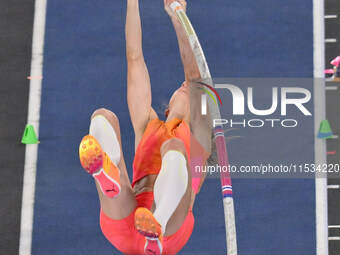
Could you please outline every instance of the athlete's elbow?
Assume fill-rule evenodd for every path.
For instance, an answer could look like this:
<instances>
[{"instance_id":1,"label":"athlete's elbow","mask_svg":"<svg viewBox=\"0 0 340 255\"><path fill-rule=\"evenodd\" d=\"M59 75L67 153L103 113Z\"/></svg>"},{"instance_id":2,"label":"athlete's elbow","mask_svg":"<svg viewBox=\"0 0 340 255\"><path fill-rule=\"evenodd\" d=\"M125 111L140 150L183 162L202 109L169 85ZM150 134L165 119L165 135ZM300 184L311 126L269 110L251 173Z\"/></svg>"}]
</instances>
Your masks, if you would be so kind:
<instances>
[{"instance_id":1,"label":"athlete's elbow","mask_svg":"<svg viewBox=\"0 0 340 255\"><path fill-rule=\"evenodd\" d=\"M142 53L131 52L127 51L126 58L127 56L127 61L129 62L133 62L144 61L144 58Z\"/></svg>"}]
</instances>

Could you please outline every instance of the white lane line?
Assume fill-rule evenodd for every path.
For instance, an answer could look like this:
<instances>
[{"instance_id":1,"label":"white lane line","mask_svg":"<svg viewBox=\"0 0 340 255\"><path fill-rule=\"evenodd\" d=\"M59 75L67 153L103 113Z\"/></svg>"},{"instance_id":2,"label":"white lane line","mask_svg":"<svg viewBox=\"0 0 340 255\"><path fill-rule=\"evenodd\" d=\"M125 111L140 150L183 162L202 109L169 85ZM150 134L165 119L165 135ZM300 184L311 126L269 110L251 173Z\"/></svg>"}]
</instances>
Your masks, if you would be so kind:
<instances>
[{"instance_id":1,"label":"white lane line","mask_svg":"<svg viewBox=\"0 0 340 255\"><path fill-rule=\"evenodd\" d=\"M328 187L327 185L328 189L340 189L340 185L328 185Z\"/></svg>"},{"instance_id":2,"label":"white lane line","mask_svg":"<svg viewBox=\"0 0 340 255\"><path fill-rule=\"evenodd\" d=\"M319 124L325 118L325 88L324 90L325 83L324 79L325 59L325 44L324 40L325 36L324 2L325 1L313 0L313 53L314 79L315 77L314 86L314 129L319 130ZM328 213L327 178L315 178L315 200L316 204L315 209L316 213L315 217L316 223L316 255L328 255ZM316 165L322 164L326 164L326 141L321 139L314 139L314 155Z\"/></svg>"},{"instance_id":3,"label":"white lane line","mask_svg":"<svg viewBox=\"0 0 340 255\"><path fill-rule=\"evenodd\" d=\"M338 139L339 138L338 135L333 135L332 139Z\"/></svg>"},{"instance_id":4,"label":"white lane line","mask_svg":"<svg viewBox=\"0 0 340 255\"><path fill-rule=\"evenodd\" d=\"M325 89L328 90L338 90L338 87L336 86L326 86Z\"/></svg>"},{"instance_id":5,"label":"white lane line","mask_svg":"<svg viewBox=\"0 0 340 255\"><path fill-rule=\"evenodd\" d=\"M335 38L326 38L325 41L325 43L336 43L337 41L337 39Z\"/></svg>"},{"instance_id":6,"label":"white lane line","mask_svg":"<svg viewBox=\"0 0 340 255\"><path fill-rule=\"evenodd\" d=\"M330 228L340 228L340 225L329 225L331 226L327 226Z\"/></svg>"},{"instance_id":7,"label":"white lane line","mask_svg":"<svg viewBox=\"0 0 340 255\"><path fill-rule=\"evenodd\" d=\"M22 201L21 218L20 234L19 255L30 255L32 247L32 233L34 209L34 201L36 177L36 171L38 148L38 144L33 144L31 145L26 145L25 162L24 172ZM42 77L43 63L43 54L45 30L46 8L47 0L35 0L35 8L33 28L32 55L30 77ZM30 79L30 85L27 123L33 125L38 136L39 134L40 105L41 101L41 91L42 79Z\"/></svg>"},{"instance_id":8,"label":"white lane line","mask_svg":"<svg viewBox=\"0 0 340 255\"><path fill-rule=\"evenodd\" d=\"M338 237L329 237L328 240L331 241L340 241L340 236Z\"/></svg>"},{"instance_id":9,"label":"white lane line","mask_svg":"<svg viewBox=\"0 0 340 255\"><path fill-rule=\"evenodd\" d=\"M327 19L336 19L337 17L337 15L325 15L324 18Z\"/></svg>"}]
</instances>

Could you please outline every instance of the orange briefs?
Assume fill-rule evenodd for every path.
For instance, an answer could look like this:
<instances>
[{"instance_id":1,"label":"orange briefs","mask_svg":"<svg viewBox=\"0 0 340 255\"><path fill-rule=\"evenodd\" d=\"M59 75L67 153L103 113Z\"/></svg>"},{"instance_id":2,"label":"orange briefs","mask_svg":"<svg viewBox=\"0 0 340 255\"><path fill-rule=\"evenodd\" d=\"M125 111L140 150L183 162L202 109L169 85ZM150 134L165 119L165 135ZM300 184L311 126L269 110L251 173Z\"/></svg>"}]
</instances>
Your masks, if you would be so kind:
<instances>
[{"instance_id":1,"label":"orange briefs","mask_svg":"<svg viewBox=\"0 0 340 255\"><path fill-rule=\"evenodd\" d=\"M150 209L153 203L154 198L153 196L153 192L145 192L136 196L137 204L137 208L126 218L119 220L114 220L106 216L101 210L100 217L100 225L103 233L108 240L119 250L124 254L133 255L144 254L145 237L138 233L134 225L134 218L135 212L138 207L144 207ZM173 255L178 253L182 249L189 239L193 230L194 224L194 219L191 208L186 218L179 230L173 235L164 237L163 242L163 255Z\"/></svg>"}]
</instances>

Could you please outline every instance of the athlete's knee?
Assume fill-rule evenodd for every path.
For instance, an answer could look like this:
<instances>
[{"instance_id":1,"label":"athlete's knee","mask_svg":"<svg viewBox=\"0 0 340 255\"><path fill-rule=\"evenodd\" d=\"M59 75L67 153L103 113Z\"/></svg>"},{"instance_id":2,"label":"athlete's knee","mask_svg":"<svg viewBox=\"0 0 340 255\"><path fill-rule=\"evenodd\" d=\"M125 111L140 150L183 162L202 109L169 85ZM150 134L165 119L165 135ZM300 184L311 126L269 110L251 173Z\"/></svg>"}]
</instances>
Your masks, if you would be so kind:
<instances>
[{"instance_id":1,"label":"athlete's knee","mask_svg":"<svg viewBox=\"0 0 340 255\"><path fill-rule=\"evenodd\" d=\"M185 147L184 143L181 139L177 138L172 138L170 139L169 139L164 142L163 143L160 149L161 154L162 158L167 152L171 150L175 150L180 152L187 158L186 150Z\"/></svg>"},{"instance_id":2,"label":"athlete's knee","mask_svg":"<svg viewBox=\"0 0 340 255\"><path fill-rule=\"evenodd\" d=\"M105 108L100 108L96 110L95 110L92 115L91 118L92 119L95 117L100 115L104 117L110 122L113 127L119 127L119 121L117 116L111 111Z\"/></svg>"}]
</instances>

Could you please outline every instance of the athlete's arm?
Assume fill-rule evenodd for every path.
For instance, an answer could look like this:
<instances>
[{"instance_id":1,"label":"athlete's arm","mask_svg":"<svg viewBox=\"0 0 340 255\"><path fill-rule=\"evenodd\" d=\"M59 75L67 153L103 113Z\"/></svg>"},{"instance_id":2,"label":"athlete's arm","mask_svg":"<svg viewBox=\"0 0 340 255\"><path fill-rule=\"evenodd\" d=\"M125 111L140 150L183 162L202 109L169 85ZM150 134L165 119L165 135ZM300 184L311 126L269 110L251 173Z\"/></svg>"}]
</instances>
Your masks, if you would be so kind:
<instances>
[{"instance_id":1,"label":"athlete's arm","mask_svg":"<svg viewBox=\"0 0 340 255\"><path fill-rule=\"evenodd\" d=\"M136 137L136 143L138 143L138 137L141 137L150 119L150 115L153 119L156 115L151 106L151 88L149 74L144 59L142 48L142 34L138 0L127 0L127 11L125 32L126 34L126 51L128 67L127 88L127 98L130 115Z\"/></svg>"},{"instance_id":2,"label":"athlete's arm","mask_svg":"<svg viewBox=\"0 0 340 255\"><path fill-rule=\"evenodd\" d=\"M200 78L200 75L196 60L192 50L187 36L177 16L173 10L168 6L176 0L164 0L164 7L171 19L177 36L182 62L184 67L185 79L187 83L190 81L195 80ZM185 0L177 0L182 6L185 11L187 5Z\"/></svg>"},{"instance_id":3,"label":"athlete's arm","mask_svg":"<svg viewBox=\"0 0 340 255\"><path fill-rule=\"evenodd\" d=\"M191 48L187 35L180 22L176 14L169 6L172 2L177 1L182 5L185 12L186 10L186 5L187 5L185 0L164 0L164 7L171 19L178 39L179 46L182 62L184 67L185 77L186 81L189 87L190 81L196 80L201 78L199 70L197 64L195 56ZM190 92L190 106L196 105L200 107L192 107L190 113L190 124L191 130L194 135L199 142L204 148L207 152L211 153L211 134L212 130L211 119L209 111L207 115L202 115L200 106L201 102L201 94L205 92L195 89ZM198 84L195 84L195 88L197 86L202 87Z\"/></svg>"}]
</instances>

